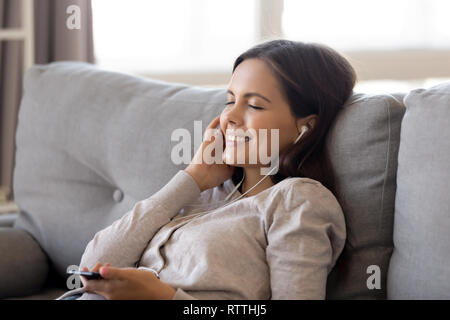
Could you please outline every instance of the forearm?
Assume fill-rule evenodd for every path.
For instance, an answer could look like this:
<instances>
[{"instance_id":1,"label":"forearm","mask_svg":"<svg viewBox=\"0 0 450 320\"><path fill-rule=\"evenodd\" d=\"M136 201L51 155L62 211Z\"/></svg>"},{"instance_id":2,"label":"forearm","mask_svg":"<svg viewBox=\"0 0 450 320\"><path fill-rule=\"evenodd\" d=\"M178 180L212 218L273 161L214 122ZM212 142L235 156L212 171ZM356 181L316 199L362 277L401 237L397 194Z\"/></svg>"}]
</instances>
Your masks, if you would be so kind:
<instances>
[{"instance_id":1,"label":"forearm","mask_svg":"<svg viewBox=\"0 0 450 320\"><path fill-rule=\"evenodd\" d=\"M178 214L178 213L184 205L199 195L200 191L196 183L188 173L180 170L163 188L152 196L135 204L132 210L128 212L121 218L108 227L98 232L87 246L81 260L80 265L90 268L98 262L109 263L114 266L121 267L134 267L141 257L143 252L154 235L161 227L170 222L171 218Z\"/></svg>"}]
</instances>

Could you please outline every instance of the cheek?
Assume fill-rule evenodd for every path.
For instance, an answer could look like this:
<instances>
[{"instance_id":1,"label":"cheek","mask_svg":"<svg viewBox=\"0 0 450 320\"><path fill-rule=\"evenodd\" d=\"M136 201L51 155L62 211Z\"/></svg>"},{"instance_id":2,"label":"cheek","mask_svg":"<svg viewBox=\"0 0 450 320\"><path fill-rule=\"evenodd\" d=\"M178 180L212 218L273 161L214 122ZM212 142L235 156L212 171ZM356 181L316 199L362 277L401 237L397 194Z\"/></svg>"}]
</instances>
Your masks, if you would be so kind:
<instances>
[{"instance_id":1,"label":"cheek","mask_svg":"<svg viewBox=\"0 0 450 320\"><path fill-rule=\"evenodd\" d=\"M297 131L295 124L295 120L286 115L285 117L279 118L274 121L274 125L272 127L278 129L278 142L280 153L285 149L291 145L295 139Z\"/></svg>"},{"instance_id":2,"label":"cheek","mask_svg":"<svg viewBox=\"0 0 450 320\"><path fill-rule=\"evenodd\" d=\"M280 135L279 140L279 147L280 153L293 144L292 133L293 132L286 132L285 130L281 131L281 129L279 135Z\"/></svg>"},{"instance_id":3,"label":"cheek","mask_svg":"<svg viewBox=\"0 0 450 320\"><path fill-rule=\"evenodd\" d=\"M261 139L259 146L260 148L267 149L269 155L274 156L277 152L278 156L284 152L287 148L291 146L293 142L292 135L296 133L290 131L285 127L282 126L286 124L280 124L279 126L275 126L267 130L267 146L265 146L264 139ZM278 130L277 134L275 129L279 129Z\"/></svg>"}]
</instances>

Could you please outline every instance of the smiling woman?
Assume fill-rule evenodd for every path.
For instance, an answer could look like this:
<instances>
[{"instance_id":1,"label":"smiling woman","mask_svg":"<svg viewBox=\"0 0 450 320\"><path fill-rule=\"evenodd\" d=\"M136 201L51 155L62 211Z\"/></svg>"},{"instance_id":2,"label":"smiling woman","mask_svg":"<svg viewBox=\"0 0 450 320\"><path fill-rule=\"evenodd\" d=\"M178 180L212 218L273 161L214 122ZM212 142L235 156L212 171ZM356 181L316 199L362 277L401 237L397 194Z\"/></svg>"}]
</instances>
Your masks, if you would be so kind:
<instances>
[{"instance_id":1,"label":"smiling woman","mask_svg":"<svg viewBox=\"0 0 450 320\"><path fill-rule=\"evenodd\" d=\"M99 271L102 276L102 280L83 280L85 286L80 290L66 293L64 297L82 293L82 299L324 299L327 278L343 249L346 238L345 220L340 204L325 184L328 174L321 162L324 137L336 114L350 96L355 82L355 74L350 64L334 50L323 45L279 40L274 40L255 46L236 58L228 88L228 101L223 111L212 120L205 131L216 133L204 140L187 168L178 172L163 188L153 195L136 203L132 210L106 228L98 232L87 246L80 263L83 270ZM239 131L245 132L251 129L255 132L261 129L279 131L280 171L269 179L261 178L262 161L235 163L239 150L236 145L267 149L271 156L273 151L257 134L246 139ZM211 146L222 148L224 162L198 161ZM229 140L224 144L220 132Z\"/></svg>"}]
</instances>

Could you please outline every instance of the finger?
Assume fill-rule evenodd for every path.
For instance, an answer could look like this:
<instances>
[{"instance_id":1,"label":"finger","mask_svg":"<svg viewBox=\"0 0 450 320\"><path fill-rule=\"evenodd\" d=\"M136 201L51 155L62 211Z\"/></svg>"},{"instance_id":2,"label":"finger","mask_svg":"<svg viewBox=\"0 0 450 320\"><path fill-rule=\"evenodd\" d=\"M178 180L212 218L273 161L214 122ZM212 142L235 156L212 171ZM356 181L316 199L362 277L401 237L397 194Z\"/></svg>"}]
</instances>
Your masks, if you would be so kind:
<instances>
[{"instance_id":1,"label":"finger","mask_svg":"<svg viewBox=\"0 0 450 320\"><path fill-rule=\"evenodd\" d=\"M88 281L84 276L80 276L80 279L83 285L83 287L86 287L87 285L87 281ZM86 267L84 267L80 270L84 271L88 271L90 270Z\"/></svg>"},{"instance_id":2,"label":"finger","mask_svg":"<svg viewBox=\"0 0 450 320\"><path fill-rule=\"evenodd\" d=\"M91 272L98 272L98 271L102 266L102 265L99 261L91 270Z\"/></svg>"},{"instance_id":3,"label":"finger","mask_svg":"<svg viewBox=\"0 0 450 320\"><path fill-rule=\"evenodd\" d=\"M209 125L207 127L204 134L204 140L209 141L214 141L213 138L216 139L218 136L219 138L220 128L215 129L220 123L220 115L217 116L217 117L213 119Z\"/></svg>"},{"instance_id":4,"label":"finger","mask_svg":"<svg viewBox=\"0 0 450 320\"><path fill-rule=\"evenodd\" d=\"M110 289L110 285L111 285L109 280L90 280L86 281L85 287L84 285L85 291L98 293L101 294L109 291Z\"/></svg>"},{"instance_id":5,"label":"finger","mask_svg":"<svg viewBox=\"0 0 450 320\"><path fill-rule=\"evenodd\" d=\"M214 118L207 127L207 129L214 129L219 125L220 121L220 114Z\"/></svg>"},{"instance_id":6,"label":"finger","mask_svg":"<svg viewBox=\"0 0 450 320\"><path fill-rule=\"evenodd\" d=\"M118 280L126 278L125 277L124 270L122 270L122 269L109 266L103 266L99 271L101 275L104 279L110 279L110 280L114 279L118 279Z\"/></svg>"},{"instance_id":7,"label":"finger","mask_svg":"<svg viewBox=\"0 0 450 320\"><path fill-rule=\"evenodd\" d=\"M212 139L216 139L216 129L211 128L207 128L205 131L204 136L204 141L215 141Z\"/></svg>"},{"instance_id":8,"label":"finger","mask_svg":"<svg viewBox=\"0 0 450 320\"><path fill-rule=\"evenodd\" d=\"M80 278L82 282L84 287L86 287L88 283L89 279L84 276L80 275ZM91 272L97 272L95 271L94 270L99 268L99 265L101 268L101 263L97 263L91 270ZM81 271L88 271L90 270L86 267L82 267Z\"/></svg>"}]
</instances>

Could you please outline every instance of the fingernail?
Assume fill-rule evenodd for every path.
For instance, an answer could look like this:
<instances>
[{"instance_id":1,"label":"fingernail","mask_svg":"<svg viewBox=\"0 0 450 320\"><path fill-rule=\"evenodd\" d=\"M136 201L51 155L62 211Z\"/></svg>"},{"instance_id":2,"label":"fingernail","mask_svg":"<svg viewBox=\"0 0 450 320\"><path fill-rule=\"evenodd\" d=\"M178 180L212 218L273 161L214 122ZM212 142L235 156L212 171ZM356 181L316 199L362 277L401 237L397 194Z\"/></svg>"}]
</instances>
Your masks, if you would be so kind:
<instances>
[{"instance_id":1,"label":"fingernail","mask_svg":"<svg viewBox=\"0 0 450 320\"><path fill-rule=\"evenodd\" d=\"M104 266L104 267L101 268L101 274L105 276L106 276L108 272L108 268Z\"/></svg>"}]
</instances>

